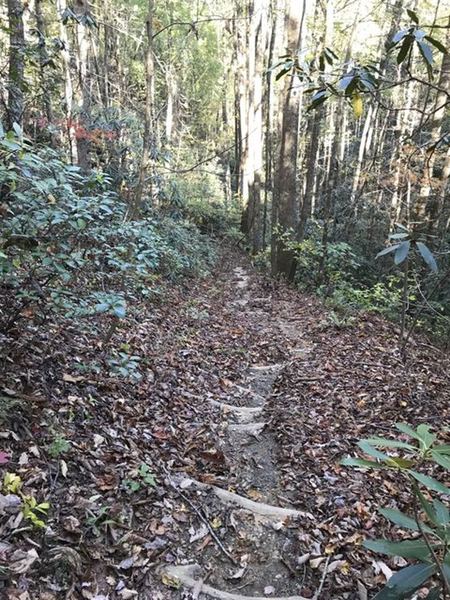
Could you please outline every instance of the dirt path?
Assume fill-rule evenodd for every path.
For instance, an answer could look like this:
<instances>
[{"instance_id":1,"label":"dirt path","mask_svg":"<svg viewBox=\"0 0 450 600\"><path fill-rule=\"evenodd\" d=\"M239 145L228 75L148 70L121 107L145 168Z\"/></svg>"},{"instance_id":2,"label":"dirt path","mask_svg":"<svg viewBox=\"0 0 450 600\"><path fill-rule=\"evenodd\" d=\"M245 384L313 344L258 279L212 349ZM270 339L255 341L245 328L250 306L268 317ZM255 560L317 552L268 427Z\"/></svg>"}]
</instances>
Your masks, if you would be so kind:
<instances>
[{"instance_id":1,"label":"dirt path","mask_svg":"<svg viewBox=\"0 0 450 600\"><path fill-rule=\"evenodd\" d=\"M203 550L163 569L165 576L176 585L188 590L192 598L215 598L229 600L248 598L343 599L365 600L372 594L370 589L382 586L390 574L402 565L394 560L372 555L360 547L364 537L395 536L375 509L387 503L408 510L409 499L396 476L375 477L341 468L339 462L342 457L355 451L356 441L362 436L392 430L395 422L434 422L449 411L447 362L436 350L431 383L428 348L413 344L410 361L404 365L398 355L395 333L391 325L376 317L365 316L355 319L350 327L335 328L321 304L284 287L261 297L255 297L255 287L260 291L260 282L253 272L237 266L230 285L235 290L232 311L238 311L247 327L258 326L260 334L283 349L282 360L253 362L220 400L209 399L219 411L215 415L220 444L229 468L228 475L215 485L209 485L181 475L173 484L191 494L190 502L205 509L204 515L213 515L219 539ZM178 591L170 597L180 598Z\"/></svg>"},{"instance_id":2,"label":"dirt path","mask_svg":"<svg viewBox=\"0 0 450 600\"><path fill-rule=\"evenodd\" d=\"M181 475L171 483L180 490L197 490L195 500L198 506L210 503L224 505L221 520L226 529L222 540L214 539L221 552L198 556L200 560L182 565L172 565L163 569L164 575L192 591L194 597L234 599L245 597L263 597L301 599L298 582L292 578L290 563L297 550L297 527L300 520L313 520L313 516L291 507L280 484L276 457L278 452L276 440L264 421L265 404L272 392L274 383L291 357L289 353L283 363L251 364L243 380L229 388L229 397L220 401L210 400L218 409L219 427L223 432L220 445L228 463L231 479L220 486L210 486ZM241 311L243 321L258 321L269 337L275 327L280 329L280 324L264 311L250 308L249 274L241 266L233 270L233 282L237 296L233 303L234 309ZM307 348L299 340L289 349L293 356L306 353ZM233 556L226 549L240 547L246 551ZM282 321L284 333L296 338L287 323ZM231 493L230 488L245 490L246 495ZM261 302L270 304L270 298L262 298Z\"/></svg>"},{"instance_id":3,"label":"dirt path","mask_svg":"<svg viewBox=\"0 0 450 600\"><path fill-rule=\"evenodd\" d=\"M9 600L162 600L265 598L366 600L401 564L369 553L360 546L364 538L397 536L376 511L380 505L408 509L409 498L395 478L347 470L338 463L343 456L354 453L358 438L392 431L395 421L443 423L450 412L448 358L415 340L406 366L399 358L393 325L370 315L356 317L350 326L336 327L322 304L255 271L244 257L227 251L213 276L182 286L169 286L159 303L141 302L111 341L117 348L124 344L140 357L138 382L114 377L100 360L97 337L74 337L62 330L48 340L45 356L37 348L19 356L1 392L16 402L12 420L1 422L1 452L8 455L3 468L20 476L23 492L51 505L45 529L33 530L23 520L17 506L0 515L0 568L11 573L0 580L0 597ZM67 442L60 455L49 452L56 439ZM20 388L24 372L32 386Z\"/></svg>"}]
</instances>

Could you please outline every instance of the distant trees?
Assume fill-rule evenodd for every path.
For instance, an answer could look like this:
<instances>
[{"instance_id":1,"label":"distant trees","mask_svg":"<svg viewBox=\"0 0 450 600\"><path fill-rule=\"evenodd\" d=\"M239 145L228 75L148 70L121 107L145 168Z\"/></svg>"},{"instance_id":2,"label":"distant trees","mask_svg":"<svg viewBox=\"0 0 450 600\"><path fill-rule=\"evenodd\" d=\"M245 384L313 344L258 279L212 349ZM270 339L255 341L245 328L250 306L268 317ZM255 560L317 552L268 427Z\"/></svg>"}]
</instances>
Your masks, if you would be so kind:
<instances>
[{"instance_id":1,"label":"distant trees","mask_svg":"<svg viewBox=\"0 0 450 600\"><path fill-rule=\"evenodd\" d=\"M3 62L1 71L3 124L10 130L16 122L29 135L64 151L71 163L87 173L92 167L107 171L128 203L128 218L135 218L148 206L176 212L191 192L192 177L198 182L211 177L229 212L239 205L242 213L241 226L251 253L271 266L273 274L293 279L306 247L314 256L314 282L320 289L333 290L333 245L347 243L361 260L371 262L399 221L447 259L450 211L447 193L450 167L448 107L450 103L449 15L439 2L433 7L418 0L415 13L400 0L375 5L364 15L365 2L352 3L286 0L220 0L197 7L187 0L170 0L165 6L150 0L89 2L7 0L4 11L9 28L0 31ZM194 187L196 201L208 202L209 194ZM387 267L373 267L378 274L389 276Z\"/></svg>"},{"instance_id":2,"label":"distant trees","mask_svg":"<svg viewBox=\"0 0 450 600\"><path fill-rule=\"evenodd\" d=\"M284 32L288 49L283 51L279 36L275 51L275 59L282 54L276 68L268 71L282 78L283 89L278 85L275 106L279 128L275 141L274 163L275 167L271 214L272 232L271 253L272 271L292 279L294 272L292 242L302 242L313 222L322 229L322 256L326 255L328 240L363 235L362 247L382 241L396 221L426 220L429 233L442 229L442 215L445 211L445 187L450 169L450 158L443 159L442 149L448 142L443 117L449 104L448 26L448 15L441 16L438 6L433 17L425 6L420 16L409 9L404 15L402 0L376 14L374 25L379 33L386 36L386 48L380 52L377 46L361 46L359 23L361 18L359 10L348 12L330 2L308 6L310 13L305 14L305 6L288 0L285 5ZM249 121L248 133L241 128L240 135L245 157L260 155ZM255 234L248 226L250 209L246 208L246 227L251 247L256 253ZM335 18L345 18L348 36L336 33ZM344 58L338 58L333 50L333 37L337 45L347 45ZM248 162L246 177L255 177L256 169ZM255 96L249 92L245 100L251 108ZM363 222L370 230L368 238L360 229ZM264 143L270 148L273 140L265 134ZM248 31L250 49L253 40L251 25ZM429 20L423 29L420 23ZM436 179L436 169L442 172ZM268 107L269 116L274 103ZM245 206L245 192L241 186ZM334 104L328 100L337 97Z\"/></svg>"}]
</instances>

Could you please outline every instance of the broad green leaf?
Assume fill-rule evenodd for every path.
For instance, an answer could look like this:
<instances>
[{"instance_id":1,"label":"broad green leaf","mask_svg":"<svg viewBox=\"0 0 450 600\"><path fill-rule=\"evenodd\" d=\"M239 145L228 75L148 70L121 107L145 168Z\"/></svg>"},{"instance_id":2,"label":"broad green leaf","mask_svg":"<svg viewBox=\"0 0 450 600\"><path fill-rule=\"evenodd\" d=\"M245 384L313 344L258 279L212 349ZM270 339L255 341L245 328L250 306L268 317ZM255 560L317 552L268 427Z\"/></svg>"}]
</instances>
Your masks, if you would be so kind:
<instances>
[{"instance_id":1,"label":"broad green leaf","mask_svg":"<svg viewBox=\"0 0 450 600\"><path fill-rule=\"evenodd\" d=\"M423 57L426 60L427 64L431 66L433 63L433 55L431 49L429 45L422 41L418 41L419 48Z\"/></svg>"},{"instance_id":2,"label":"broad green leaf","mask_svg":"<svg viewBox=\"0 0 450 600\"><path fill-rule=\"evenodd\" d=\"M436 439L436 435L429 431L429 426L425 424L422 424L417 427L416 431L422 446L426 450L430 448Z\"/></svg>"},{"instance_id":3,"label":"broad green leaf","mask_svg":"<svg viewBox=\"0 0 450 600\"><path fill-rule=\"evenodd\" d=\"M442 564L442 568L445 578L449 584L450 582L450 558L447 554L447 556L443 563Z\"/></svg>"},{"instance_id":4,"label":"broad green leaf","mask_svg":"<svg viewBox=\"0 0 450 600\"><path fill-rule=\"evenodd\" d=\"M410 31L409 29L403 29L405 30L401 30L395 33L392 39L392 44L396 44L404 38Z\"/></svg>"},{"instance_id":5,"label":"broad green leaf","mask_svg":"<svg viewBox=\"0 0 450 600\"><path fill-rule=\"evenodd\" d=\"M404 233L397 233L389 235L389 238L392 239L396 240L397 239L404 239L408 237L409 237L409 233Z\"/></svg>"},{"instance_id":6,"label":"broad green leaf","mask_svg":"<svg viewBox=\"0 0 450 600\"><path fill-rule=\"evenodd\" d=\"M328 98L329 97L326 91L326 90L321 89L323 90L320 90L312 97L311 102L308 108L308 110L310 110L314 108L316 108L325 102Z\"/></svg>"},{"instance_id":7,"label":"broad green leaf","mask_svg":"<svg viewBox=\"0 0 450 600\"><path fill-rule=\"evenodd\" d=\"M409 529L415 531L420 531L416 520L396 509L383 508L378 511L385 517L396 525L403 529ZM432 534L434 533L432 529L425 524L421 523L422 529L426 532Z\"/></svg>"},{"instance_id":8,"label":"broad green leaf","mask_svg":"<svg viewBox=\"0 0 450 600\"><path fill-rule=\"evenodd\" d=\"M337 85L338 88L345 91L353 79L355 77L352 75L344 75L339 81Z\"/></svg>"},{"instance_id":9,"label":"broad green leaf","mask_svg":"<svg viewBox=\"0 0 450 600\"><path fill-rule=\"evenodd\" d=\"M404 558L414 558L422 560L426 560L430 553L430 551L425 541L421 539L413 540L408 540L400 542L393 542L381 539L377 540L366 540L363 544L363 546L375 552L392 556L400 556Z\"/></svg>"},{"instance_id":10,"label":"broad green leaf","mask_svg":"<svg viewBox=\"0 0 450 600\"><path fill-rule=\"evenodd\" d=\"M325 52L330 54L334 59L338 60L339 58L337 54L329 47L325 47Z\"/></svg>"},{"instance_id":11,"label":"broad green leaf","mask_svg":"<svg viewBox=\"0 0 450 600\"><path fill-rule=\"evenodd\" d=\"M407 424L403 423L398 423L394 425L398 430L420 441L420 438L415 430Z\"/></svg>"},{"instance_id":12,"label":"broad green leaf","mask_svg":"<svg viewBox=\"0 0 450 600\"><path fill-rule=\"evenodd\" d=\"M113 311L114 315L121 319L126 317L126 307L123 305L117 305L113 307Z\"/></svg>"},{"instance_id":13,"label":"broad green leaf","mask_svg":"<svg viewBox=\"0 0 450 600\"><path fill-rule=\"evenodd\" d=\"M106 303L98 303L100 304L96 304L95 307L96 312L101 313L106 312L110 307L110 305Z\"/></svg>"},{"instance_id":14,"label":"broad green leaf","mask_svg":"<svg viewBox=\"0 0 450 600\"><path fill-rule=\"evenodd\" d=\"M439 600L441 597L441 587L434 587L432 588L431 588L427 595L426 600Z\"/></svg>"},{"instance_id":15,"label":"broad green leaf","mask_svg":"<svg viewBox=\"0 0 450 600\"><path fill-rule=\"evenodd\" d=\"M433 255L429 249L424 243L420 242L416 242L416 246L423 259L433 272L438 272L438 267L435 259Z\"/></svg>"},{"instance_id":16,"label":"broad green leaf","mask_svg":"<svg viewBox=\"0 0 450 600\"><path fill-rule=\"evenodd\" d=\"M23 134L23 133L22 129L18 123L14 122L12 125L14 132L16 133L17 137L21 138Z\"/></svg>"},{"instance_id":17,"label":"broad green leaf","mask_svg":"<svg viewBox=\"0 0 450 600\"><path fill-rule=\"evenodd\" d=\"M372 600L403 600L407 598L435 573L437 566L421 563L419 564L411 565L394 574L389 580L386 585Z\"/></svg>"},{"instance_id":18,"label":"broad green leaf","mask_svg":"<svg viewBox=\"0 0 450 600\"><path fill-rule=\"evenodd\" d=\"M410 469L415 465L414 461L410 460L408 460L398 457L391 457L386 461L389 466L392 466L396 468L406 469Z\"/></svg>"},{"instance_id":19,"label":"broad green leaf","mask_svg":"<svg viewBox=\"0 0 450 600\"><path fill-rule=\"evenodd\" d=\"M348 98L349 97L353 96L354 92L356 92L358 83L359 81L359 77L357 76L353 76L351 80L348 84L345 89L345 94Z\"/></svg>"},{"instance_id":20,"label":"broad green leaf","mask_svg":"<svg viewBox=\"0 0 450 600\"><path fill-rule=\"evenodd\" d=\"M314 102L317 100L318 100L323 97L326 93L326 89L322 89L318 91L312 96L311 101Z\"/></svg>"},{"instance_id":21,"label":"broad green leaf","mask_svg":"<svg viewBox=\"0 0 450 600\"><path fill-rule=\"evenodd\" d=\"M402 263L407 257L409 252L410 246L410 241L408 240L401 243L400 244L395 253L394 257L394 261L396 265L398 265Z\"/></svg>"},{"instance_id":22,"label":"broad green leaf","mask_svg":"<svg viewBox=\"0 0 450 600\"><path fill-rule=\"evenodd\" d=\"M360 80L360 84L369 91L371 91L371 92L376 90L378 86L378 82L370 73L364 72L366 73L361 73Z\"/></svg>"},{"instance_id":23,"label":"broad green leaf","mask_svg":"<svg viewBox=\"0 0 450 600\"><path fill-rule=\"evenodd\" d=\"M276 76L275 79L277 82L282 77L288 74L291 70L292 66L290 67L286 67L279 71Z\"/></svg>"},{"instance_id":24,"label":"broad green leaf","mask_svg":"<svg viewBox=\"0 0 450 600\"><path fill-rule=\"evenodd\" d=\"M362 459L349 457L342 460L340 464L344 466L348 466L368 468L378 468L383 467L379 463Z\"/></svg>"},{"instance_id":25,"label":"broad green leaf","mask_svg":"<svg viewBox=\"0 0 450 600\"><path fill-rule=\"evenodd\" d=\"M409 9L407 9L407 13L411 20L416 24L420 23L417 15L413 10Z\"/></svg>"},{"instance_id":26,"label":"broad green leaf","mask_svg":"<svg viewBox=\"0 0 450 600\"><path fill-rule=\"evenodd\" d=\"M450 522L450 512L448 507L436 498L433 502L434 508L436 515L437 520L441 526L447 526Z\"/></svg>"},{"instance_id":27,"label":"broad green leaf","mask_svg":"<svg viewBox=\"0 0 450 600\"><path fill-rule=\"evenodd\" d=\"M4 138L0 140L0 144L5 147L9 149L10 150L14 150L12 151L18 150L21 148L20 144L16 144L18 143L12 141L5 138Z\"/></svg>"},{"instance_id":28,"label":"broad green leaf","mask_svg":"<svg viewBox=\"0 0 450 600\"><path fill-rule=\"evenodd\" d=\"M433 524L438 525L438 520L434 510L430 502L427 500L417 484L417 483L413 482L413 486L414 492L418 497L423 510L428 518Z\"/></svg>"},{"instance_id":29,"label":"broad green leaf","mask_svg":"<svg viewBox=\"0 0 450 600\"><path fill-rule=\"evenodd\" d=\"M423 29L415 28L412 33L417 42L423 40L426 34L424 30Z\"/></svg>"},{"instance_id":30,"label":"broad green leaf","mask_svg":"<svg viewBox=\"0 0 450 600\"><path fill-rule=\"evenodd\" d=\"M425 38L428 42L434 46L441 52L444 54L447 54L447 50L445 46L439 41L429 36L425 36Z\"/></svg>"},{"instance_id":31,"label":"broad green leaf","mask_svg":"<svg viewBox=\"0 0 450 600\"><path fill-rule=\"evenodd\" d=\"M402 448L407 449L413 451L417 449L414 446L405 442L379 437L375 437L373 438L368 438L366 441L373 445L382 447L391 448Z\"/></svg>"},{"instance_id":32,"label":"broad green leaf","mask_svg":"<svg viewBox=\"0 0 450 600\"><path fill-rule=\"evenodd\" d=\"M377 254L375 258L378 258L387 254L393 252L397 250L400 244L395 244L385 248Z\"/></svg>"},{"instance_id":33,"label":"broad green leaf","mask_svg":"<svg viewBox=\"0 0 450 600\"><path fill-rule=\"evenodd\" d=\"M436 451L440 453L441 454L450 455L450 445L448 445L444 444L444 445L435 446L434 449Z\"/></svg>"},{"instance_id":34,"label":"broad green leaf","mask_svg":"<svg viewBox=\"0 0 450 600\"><path fill-rule=\"evenodd\" d=\"M432 450L431 453L432 456L435 461L436 462L443 467L450 470L450 457L440 453L436 450Z\"/></svg>"},{"instance_id":35,"label":"broad green leaf","mask_svg":"<svg viewBox=\"0 0 450 600\"><path fill-rule=\"evenodd\" d=\"M414 478L428 488L439 493L444 493L442 494L450 495L450 488L446 487L446 486L435 479L431 477L424 475L421 473L411 470L410 473Z\"/></svg>"},{"instance_id":36,"label":"broad green leaf","mask_svg":"<svg viewBox=\"0 0 450 600\"><path fill-rule=\"evenodd\" d=\"M378 450L365 440L359 440L358 445L364 452L365 453L374 458L376 458L385 462L386 461L390 459L391 458L387 455L383 453Z\"/></svg>"},{"instance_id":37,"label":"broad green leaf","mask_svg":"<svg viewBox=\"0 0 450 600\"><path fill-rule=\"evenodd\" d=\"M433 61L433 56L432 51L429 45L421 39L417 41L420 53L424 59L428 72L428 76L430 80L433 78L433 67L432 69Z\"/></svg>"},{"instance_id":38,"label":"broad green leaf","mask_svg":"<svg viewBox=\"0 0 450 600\"><path fill-rule=\"evenodd\" d=\"M405 59L411 49L414 38L409 33L404 39L399 52L397 56L397 64L401 64Z\"/></svg>"}]
</instances>

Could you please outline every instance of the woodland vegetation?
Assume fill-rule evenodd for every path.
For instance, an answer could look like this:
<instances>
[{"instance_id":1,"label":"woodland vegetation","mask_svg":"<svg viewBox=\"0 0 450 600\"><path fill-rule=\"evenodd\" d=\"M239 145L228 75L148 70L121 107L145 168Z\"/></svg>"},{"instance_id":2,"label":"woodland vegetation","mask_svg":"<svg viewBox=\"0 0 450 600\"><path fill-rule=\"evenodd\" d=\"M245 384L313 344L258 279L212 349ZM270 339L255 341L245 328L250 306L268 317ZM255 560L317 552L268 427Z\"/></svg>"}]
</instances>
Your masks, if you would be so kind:
<instances>
[{"instance_id":1,"label":"woodland vegetation","mask_svg":"<svg viewBox=\"0 0 450 600\"><path fill-rule=\"evenodd\" d=\"M13 1L4 6L3 55L2 203L4 247L2 267L7 284L21 286L20 298L8 294L8 309L1 314L7 332L28 304L45 313L71 304L71 296L64 284L87 273L90 281L69 311L94 311L96 305L125 304L130 285L95 281L91 266L109 264L108 273L95 268L97 275L112 280L120 273L140 281L166 268L173 275L201 267L205 252L184 252L183 235L191 239L193 225L202 233L226 234L238 239L239 224L258 263L271 265L272 273L294 278L302 289L315 290L348 313L360 307L418 323L443 342L448 336L448 207L444 201L449 173L448 126L449 61L444 51L448 43L448 9L442 1L409 13L403 2L374 7L370 3L308 2L285 7L273 1L192 6L174 1L166 6L89 4L80 1L73 4L36 2L35 6ZM390 235L403 242L404 258L373 260ZM122 244L110 243L119 234Z\"/></svg>"},{"instance_id":2,"label":"woodland vegetation","mask_svg":"<svg viewBox=\"0 0 450 600\"><path fill-rule=\"evenodd\" d=\"M450 598L448 487L440 482L450 466L445 418L448 413L448 351L450 335L450 10L449 0L376 2L372 0L134 0L3 0L0 7L0 343L0 464L4 469L0 502L0 590L8 598L51 600L55 598L180 598L176 578L155 576L154 564L190 559L188 547L204 538L196 553L215 546L228 558L222 519L209 504L198 510L195 499L171 488L172 474L180 472L251 495L217 441L222 436L204 398L224 400L258 362L288 365L264 390L269 436L277 444L279 495L315 519L284 563L292 582L282 590L310 598L377 598ZM356 470L356 483L349 486L351 473L338 464L362 434L372 436L358 447L372 459L347 458L346 466L388 469L386 478ZM374 514L374 506L385 506L392 500L385 516L401 528L391 546L372 538L393 536ZM238 585L248 567L241 560L225 580ZM395 557L395 563L367 562L368 549ZM207 533L201 536L194 520L182 536L188 506ZM365 549L349 550L343 544L361 544L361 530L371 538ZM328 450L327 427L336 433L336 448ZM409 570L383 588L395 568ZM302 314L301 333L291 331L297 314ZM268 482L253 498L271 497ZM302 464L295 462L299 448L307 448ZM384 454L384 445L407 456ZM306 352L302 371L294 361ZM324 432L314 431L317 419L324 424ZM418 538L401 537L409 527ZM262 595L275 594L267 583ZM400 439L392 438L397 420Z\"/></svg>"}]
</instances>

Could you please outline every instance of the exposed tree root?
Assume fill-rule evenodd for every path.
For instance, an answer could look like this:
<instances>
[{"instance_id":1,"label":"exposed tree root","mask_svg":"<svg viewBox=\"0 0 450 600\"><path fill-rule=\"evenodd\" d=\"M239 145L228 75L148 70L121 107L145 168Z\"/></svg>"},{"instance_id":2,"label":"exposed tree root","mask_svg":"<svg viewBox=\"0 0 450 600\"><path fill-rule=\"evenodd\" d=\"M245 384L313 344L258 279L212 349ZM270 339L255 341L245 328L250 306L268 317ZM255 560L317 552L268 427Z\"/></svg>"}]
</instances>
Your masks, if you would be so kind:
<instances>
[{"instance_id":1,"label":"exposed tree root","mask_svg":"<svg viewBox=\"0 0 450 600\"><path fill-rule=\"evenodd\" d=\"M259 515L270 517L283 518L291 517L296 518L314 518L308 513L292 509L274 506L265 503L253 501L238 494L228 491L216 486L206 484L189 478L183 481L189 484L182 487L192 486L202 490L211 491L224 503L237 505L244 509Z\"/></svg>"},{"instance_id":2,"label":"exposed tree root","mask_svg":"<svg viewBox=\"0 0 450 600\"><path fill-rule=\"evenodd\" d=\"M266 600L267 597L261 596L247 596L230 592L222 591L206 584L202 583L200 578L196 579L195 576L200 570L199 565L185 565L181 566L169 566L164 568L164 573L171 578L175 578L183 585L190 588L195 588L196 592L221 600ZM271 596L271 600L306 600L306 598L300 596L274 597Z\"/></svg>"}]
</instances>

